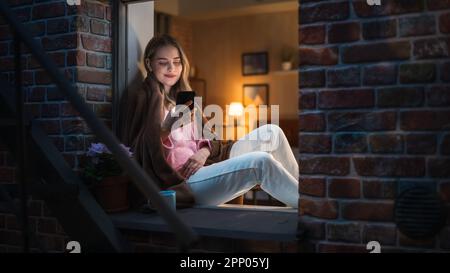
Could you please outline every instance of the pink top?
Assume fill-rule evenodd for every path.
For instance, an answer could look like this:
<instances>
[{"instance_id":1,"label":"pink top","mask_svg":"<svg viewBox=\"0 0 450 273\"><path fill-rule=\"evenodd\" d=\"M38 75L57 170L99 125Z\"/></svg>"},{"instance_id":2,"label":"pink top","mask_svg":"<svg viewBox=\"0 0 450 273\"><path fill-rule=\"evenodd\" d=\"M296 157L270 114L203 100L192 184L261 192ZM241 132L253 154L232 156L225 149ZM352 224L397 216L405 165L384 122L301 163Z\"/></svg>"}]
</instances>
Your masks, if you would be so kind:
<instances>
[{"instance_id":1,"label":"pink top","mask_svg":"<svg viewBox=\"0 0 450 273\"><path fill-rule=\"evenodd\" d=\"M169 135L162 143L164 149L164 153L167 161L172 168L178 171L188 159L203 147L207 147L211 150L210 140L204 139L195 140L194 133L194 127L192 122L182 127L173 130ZM170 112L166 109L164 117Z\"/></svg>"}]
</instances>

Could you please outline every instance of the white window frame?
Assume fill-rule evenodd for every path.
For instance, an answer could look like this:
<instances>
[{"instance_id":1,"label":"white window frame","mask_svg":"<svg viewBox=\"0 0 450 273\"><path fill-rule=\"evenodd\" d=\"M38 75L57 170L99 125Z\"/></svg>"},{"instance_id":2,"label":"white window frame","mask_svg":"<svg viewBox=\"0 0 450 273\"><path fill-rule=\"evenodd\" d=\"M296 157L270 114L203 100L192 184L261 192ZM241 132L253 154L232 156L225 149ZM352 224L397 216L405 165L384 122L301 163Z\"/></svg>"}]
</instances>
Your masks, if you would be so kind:
<instances>
[{"instance_id":1,"label":"white window frame","mask_svg":"<svg viewBox=\"0 0 450 273\"><path fill-rule=\"evenodd\" d=\"M154 35L154 0L119 0L113 2L113 18L112 22L113 32L113 84L112 88L113 102L113 118L112 123L114 132L118 134L119 109L122 96L127 89L138 88L142 82L145 76L145 69L143 63L143 56L146 44ZM145 20L141 17L145 16Z\"/></svg>"},{"instance_id":2,"label":"white window frame","mask_svg":"<svg viewBox=\"0 0 450 273\"><path fill-rule=\"evenodd\" d=\"M163 0L119 0L113 2L113 17L112 21L113 33L113 84L112 88L113 96L113 118L112 122L113 130L117 135L118 132L119 113L120 103L123 95L127 89L135 88L139 88L146 74L143 64L143 55L146 44L154 34L155 28L155 17L154 2ZM257 205L235 205L231 204L231 208L236 208L236 206L253 210L277 210L285 207ZM141 7L133 9L133 5L139 6L139 5L151 4L151 16L147 13ZM129 31L135 28L141 33L145 33L144 37L130 37ZM136 10L139 14L135 17L130 16L134 11L132 10ZM144 19L138 17L143 14L149 15ZM224 208L229 208L229 204L225 204ZM152 29L147 34L148 29Z\"/></svg>"}]
</instances>

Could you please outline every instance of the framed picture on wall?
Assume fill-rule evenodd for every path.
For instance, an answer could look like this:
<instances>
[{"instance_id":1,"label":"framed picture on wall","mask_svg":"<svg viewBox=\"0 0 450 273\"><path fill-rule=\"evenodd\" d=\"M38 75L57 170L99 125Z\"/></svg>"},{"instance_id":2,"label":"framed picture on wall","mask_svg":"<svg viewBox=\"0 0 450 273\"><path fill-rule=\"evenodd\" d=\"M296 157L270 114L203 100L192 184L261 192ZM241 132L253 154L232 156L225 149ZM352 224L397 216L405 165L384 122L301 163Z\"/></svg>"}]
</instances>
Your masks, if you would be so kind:
<instances>
[{"instance_id":1,"label":"framed picture on wall","mask_svg":"<svg viewBox=\"0 0 450 273\"><path fill-rule=\"evenodd\" d=\"M263 105L269 105L269 85L267 84L244 84L243 87L243 101L244 107L245 107L252 104L256 106Z\"/></svg>"},{"instance_id":2,"label":"framed picture on wall","mask_svg":"<svg viewBox=\"0 0 450 273\"><path fill-rule=\"evenodd\" d=\"M251 75L257 75L268 74L268 53L266 52L256 52L252 53L243 53L242 56L242 75L246 76Z\"/></svg>"}]
</instances>

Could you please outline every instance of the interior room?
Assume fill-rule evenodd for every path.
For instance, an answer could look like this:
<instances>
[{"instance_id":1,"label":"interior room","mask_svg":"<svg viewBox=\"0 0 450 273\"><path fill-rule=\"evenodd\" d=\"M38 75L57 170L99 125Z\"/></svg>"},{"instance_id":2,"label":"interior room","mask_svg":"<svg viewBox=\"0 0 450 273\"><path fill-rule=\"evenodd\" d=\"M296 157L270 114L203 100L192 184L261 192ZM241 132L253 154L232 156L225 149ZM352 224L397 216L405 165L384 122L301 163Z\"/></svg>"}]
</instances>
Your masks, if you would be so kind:
<instances>
[{"instance_id":1,"label":"interior room","mask_svg":"<svg viewBox=\"0 0 450 273\"><path fill-rule=\"evenodd\" d=\"M243 1L169 0L155 2L155 34L168 33L179 41L189 59L191 67L190 76L191 87L203 101L203 106L214 104L228 110L226 116L236 117L237 121L230 124L230 119L224 119L224 137L232 139L240 137L252 130L257 124L278 123L286 135L296 156L298 152L298 84L298 56L297 52L298 36L294 34L298 27L298 1L287 0L277 1ZM244 200L246 204L272 205L281 204L262 191L253 191L247 193ZM246 114L241 110L249 105L268 105L268 120L258 116L252 121L247 113L244 124L239 122L240 116ZM271 105L278 105L279 112L278 121L270 120ZM234 127L233 131L227 131L227 127ZM227 132L234 132L230 136Z\"/></svg>"}]
</instances>

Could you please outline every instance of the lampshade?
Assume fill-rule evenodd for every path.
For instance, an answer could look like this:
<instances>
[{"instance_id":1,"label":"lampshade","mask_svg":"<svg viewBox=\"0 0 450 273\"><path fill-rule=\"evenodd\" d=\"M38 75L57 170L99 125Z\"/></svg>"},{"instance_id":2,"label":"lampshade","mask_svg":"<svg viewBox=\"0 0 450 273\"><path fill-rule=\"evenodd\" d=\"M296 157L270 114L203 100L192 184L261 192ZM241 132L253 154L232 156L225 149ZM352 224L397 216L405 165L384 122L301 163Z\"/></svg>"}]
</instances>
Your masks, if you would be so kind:
<instances>
[{"instance_id":1,"label":"lampshade","mask_svg":"<svg viewBox=\"0 0 450 273\"><path fill-rule=\"evenodd\" d=\"M232 102L230 105L228 114L231 116L241 116L243 113L244 108L242 104L243 103L237 102Z\"/></svg>"}]
</instances>

